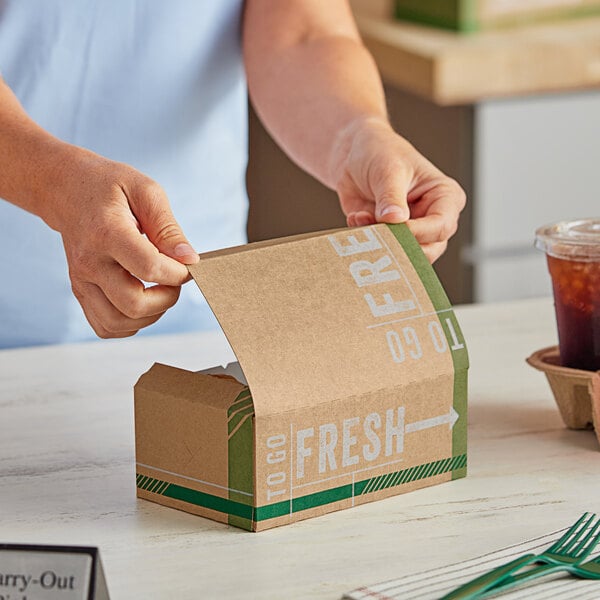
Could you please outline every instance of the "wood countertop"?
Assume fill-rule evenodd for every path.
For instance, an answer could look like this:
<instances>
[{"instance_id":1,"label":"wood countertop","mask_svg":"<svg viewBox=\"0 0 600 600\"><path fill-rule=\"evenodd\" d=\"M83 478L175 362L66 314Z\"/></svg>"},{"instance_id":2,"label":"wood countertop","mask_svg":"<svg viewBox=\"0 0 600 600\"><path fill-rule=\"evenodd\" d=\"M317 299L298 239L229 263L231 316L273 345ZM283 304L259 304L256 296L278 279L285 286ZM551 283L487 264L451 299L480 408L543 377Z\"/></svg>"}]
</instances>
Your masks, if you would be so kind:
<instances>
[{"instance_id":1,"label":"wood countertop","mask_svg":"<svg viewBox=\"0 0 600 600\"><path fill-rule=\"evenodd\" d=\"M539 93L580 90L600 87L600 17L590 17L470 34L461 34L395 20L378 3L378 9L362 10L358 1L355 7L355 14L364 42L373 55L384 80L388 83L442 105L470 104L485 99Z\"/></svg>"}]
</instances>

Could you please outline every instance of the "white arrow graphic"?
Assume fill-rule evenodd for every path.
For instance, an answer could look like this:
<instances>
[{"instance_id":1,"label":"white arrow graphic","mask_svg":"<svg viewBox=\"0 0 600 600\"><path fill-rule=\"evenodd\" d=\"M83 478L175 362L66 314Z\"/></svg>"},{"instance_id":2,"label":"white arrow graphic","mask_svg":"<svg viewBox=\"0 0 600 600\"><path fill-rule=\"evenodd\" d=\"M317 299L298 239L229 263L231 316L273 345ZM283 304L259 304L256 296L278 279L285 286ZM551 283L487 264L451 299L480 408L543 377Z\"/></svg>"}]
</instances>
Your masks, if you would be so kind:
<instances>
[{"instance_id":1,"label":"white arrow graphic","mask_svg":"<svg viewBox=\"0 0 600 600\"><path fill-rule=\"evenodd\" d=\"M445 424L448 424L450 429L452 429L459 416L452 406L449 413L438 416L407 424L405 427L405 432L409 433Z\"/></svg>"}]
</instances>

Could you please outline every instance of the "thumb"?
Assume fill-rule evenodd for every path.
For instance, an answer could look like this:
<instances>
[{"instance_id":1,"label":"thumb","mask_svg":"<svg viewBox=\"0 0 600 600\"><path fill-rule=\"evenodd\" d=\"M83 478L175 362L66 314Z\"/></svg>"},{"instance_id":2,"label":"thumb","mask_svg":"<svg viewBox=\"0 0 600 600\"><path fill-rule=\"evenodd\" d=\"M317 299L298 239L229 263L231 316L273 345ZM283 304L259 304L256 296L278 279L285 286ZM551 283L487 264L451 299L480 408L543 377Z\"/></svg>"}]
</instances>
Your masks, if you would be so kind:
<instances>
[{"instance_id":1,"label":"thumb","mask_svg":"<svg viewBox=\"0 0 600 600\"><path fill-rule=\"evenodd\" d=\"M193 264L199 261L198 255L184 235L171 210L167 196L161 186L151 181L146 183L140 188L136 189L135 195L130 200L131 207L140 225L141 230L160 252L184 264Z\"/></svg>"},{"instance_id":2,"label":"thumb","mask_svg":"<svg viewBox=\"0 0 600 600\"><path fill-rule=\"evenodd\" d=\"M408 185L404 175L399 172L395 172L384 177L373 186L373 190L375 195L375 217L378 222L391 223L399 223L407 221L410 216L410 212L407 201Z\"/></svg>"}]
</instances>

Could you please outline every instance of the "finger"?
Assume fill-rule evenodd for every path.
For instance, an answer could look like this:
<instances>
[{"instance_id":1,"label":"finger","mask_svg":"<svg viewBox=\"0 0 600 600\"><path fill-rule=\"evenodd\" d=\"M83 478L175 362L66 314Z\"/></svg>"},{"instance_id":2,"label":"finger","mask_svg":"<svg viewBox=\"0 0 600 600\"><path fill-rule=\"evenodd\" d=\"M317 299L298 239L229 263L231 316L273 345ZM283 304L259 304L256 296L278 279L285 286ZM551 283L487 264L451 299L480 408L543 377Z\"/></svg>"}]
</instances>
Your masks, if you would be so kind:
<instances>
[{"instance_id":1,"label":"finger","mask_svg":"<svg viewBox=\"0 0 600 600\"><path fill-rule=\"evenodd\" d=\"M417 240L421 245L430 244L447 241L456 231L457 227L457 220L452 220L448 215L442 214L432 214L424 217L408 221L407 225Z\"/></svg>"},{"instance_id":2,"label":"finger","mask_svg":"<svg viewBox=\"0 0 600 600\"><path fill-rule=\"evenodd\" d=\"M102 291L107 300L117 310L129 318L134 319L146 318L157 314L161 314L176 303L180 293L180 286L168 286L160 285L145 287L143 283L133 276L110 258L90 260L88 255L85 260L78 260L74 257L72 252L67 251L71 279L74 288L81 288L86 284L94 284ZM181 264L177 266L186 269Z\"/></svg>"},{"instance_id":3,"label":"finger","mask_svg":"<svg viewBox=\"0 0 600 600\"><path fill-rule=\"evenodd\" d=\"M375 224L376 220L372 212L364 211L359 211L351 213L347 216L347 225L350 227L357 227Z\"/></svg>"},{"instance_id":4,"label":"finger","mask_svg":"<svg viewBox=\"0 0 600 600\"><path fill-rule=\"evenodd\" d=\"M388 171L384 174L376 177L372 187L375 198L375 216L378 222L393 223L398 223L407 221L410 215L407 199L407 195L409 187L410 179L408 172L402 168Z\"/></svg>"},{"instance_id":5,"label":"finger","mask_svg":"<svg viewBox=\"0 0 600 600\"><path fill-rule=\"evenodd\" d=\"M137 230L132 221L122 220L109 233L110 239L103 242L104 247L109 248L111 257L127 271L137 278L144 281L169 286L179 286L189 279L189 272L186 266L180 262L161 253L156 246Z\"/></svg>"},{"instance_id":6,"label":"finger","mask_svg":"<svg viewBox=\"0 0 600 600\"><path fill-rule=\"evenodd\" d=\"M129 337L141 329L154 323L163 315L164 311L147 317L139 318L131 318L119 311L108 299L102 290L97 285L87 282L77 282L73 287L73 291L82 306L85 315L97 335L102 338Z\"/></svg>"},{"instance_id":7,"label":"finger","mask_svg":"<svg viewBox=\"0 0 600 600\"><path fill-rule=\"evenodd\" d=\"M195 264L198 260L198 255L188 241L172 213L168 199L163 189L157 184L150 180L145 180L127 194L129 204L143 231L151 242L164 254L171 257L184 264Z\"/></svg>"},{"instance_id":8,"label":"finger","mask_svg":"<svg viewBox=\"0 0 600 600\"><path fill-rule=\"evenodd\" d=\"M163 313L177 302L180 292L180 286L174 286L156 285L145 287L143 283L115 263L105 265L97 270L93 281L103 292L109 302L119 311L130 319L141 319Z\"/></svg>"},{"instance_id":9,"label":"finger","mask_svg":"<svg viewBox=\"0 0 600 600\"><path fill-rule=\"evenodd\" d=\"M447 241L428 244L421 246L426 256L430 263L434 263L447 249Z\"/></svg>"},{"instance_id":10,"label":"finger","mask_svg":"<svg viewBox=\"0 0 600 600\"><path fill-rule=\"evenodd\" d=\"M411 205L413 219L407 224L414 235L421 244L425 244L446 241L456 232L460 213L465 205L465 195L462 189L450 179L448 183L439 185L425 193Z\"/></svg>"}]
</instances>

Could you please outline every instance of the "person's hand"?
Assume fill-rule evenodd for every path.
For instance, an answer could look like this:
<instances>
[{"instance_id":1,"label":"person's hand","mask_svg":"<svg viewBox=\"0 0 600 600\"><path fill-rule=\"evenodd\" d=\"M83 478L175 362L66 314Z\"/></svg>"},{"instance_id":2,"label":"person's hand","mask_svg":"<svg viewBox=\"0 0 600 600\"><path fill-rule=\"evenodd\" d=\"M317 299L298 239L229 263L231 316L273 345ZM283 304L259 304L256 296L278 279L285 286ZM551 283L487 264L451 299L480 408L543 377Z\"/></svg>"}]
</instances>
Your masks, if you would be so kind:
<instances>
[{"instance_id":1,"label":"person's hand","mask_svg":"<svg viewBox=\"0 0 600 600\"><path fill-rule=\"evenodd\" d=\"M363 226L378 222L391 223L405 222L420 244L429 260L433 262L445 251L448 240L456 231L460 212L465 206L465 193L455 181L444 174L426 159L407 141L395 133L386 121L376 118L370 118L352 124L341 134L336 147L332 167L333 179L348 226Z\"/></svg>"},{"instance_id":2,"label":"person's hand","mask_svg":"<svg viewBox=\"0 0 600 600\"><path fill-rule=\"evenodd\" d=\"M157 183L127 165L111 161L80 148L65 146L65 151L53 176L54 183L39 214L50 226L61 234L68 263L72 289L94 331L101 338L126 337L155 322L177 301L182 284L189 278L185 264L197 263L198 256L189 244L172 214L166 194ZM158 284L148 286L142 282Z\"/></svg>"}]
</instances>

